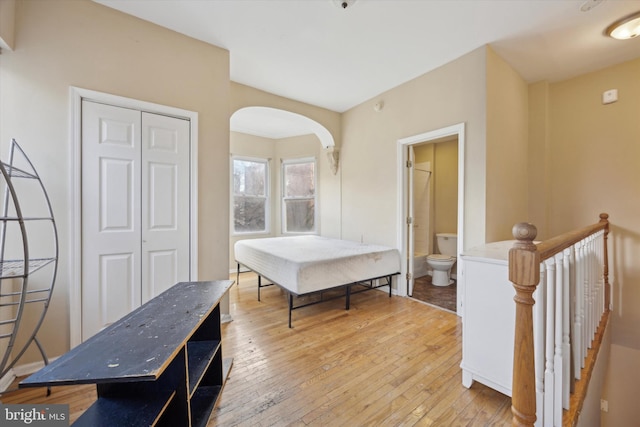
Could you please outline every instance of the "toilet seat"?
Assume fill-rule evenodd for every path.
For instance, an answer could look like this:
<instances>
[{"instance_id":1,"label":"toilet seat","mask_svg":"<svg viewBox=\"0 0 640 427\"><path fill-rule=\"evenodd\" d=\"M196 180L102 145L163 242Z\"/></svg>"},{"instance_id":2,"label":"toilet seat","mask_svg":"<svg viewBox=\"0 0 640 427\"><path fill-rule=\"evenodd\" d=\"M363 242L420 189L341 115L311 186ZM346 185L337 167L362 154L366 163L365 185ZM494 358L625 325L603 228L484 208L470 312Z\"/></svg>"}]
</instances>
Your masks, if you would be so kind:
<instances>
[{"instance_id":1,"label":"toilet seat","mask_svg":"<svg viewBox=\"0 0 640 427\"><path fill-rule=\"evenodd\" d=\"M432 255L428 255L427 258L428 259L436 261L448 261L454 258L454 257L446 255L440 254L430 254Z\"/></svg>"}]
</instances>

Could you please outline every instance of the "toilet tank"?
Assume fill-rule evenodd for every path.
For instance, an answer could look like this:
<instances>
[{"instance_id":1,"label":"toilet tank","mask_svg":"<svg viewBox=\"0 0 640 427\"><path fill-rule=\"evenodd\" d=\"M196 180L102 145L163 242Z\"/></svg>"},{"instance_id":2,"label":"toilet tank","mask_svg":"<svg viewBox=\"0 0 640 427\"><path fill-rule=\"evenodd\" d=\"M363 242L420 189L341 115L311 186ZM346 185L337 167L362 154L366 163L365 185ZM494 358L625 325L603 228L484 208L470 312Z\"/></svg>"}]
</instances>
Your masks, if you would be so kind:
<instances>
[{"instance_id":1,"label":"toilet tank","mask_svg":"<svg viewBox=\"0 0 640 427\"><path fill-rule=\"evenodd\" d=\"M457 234L451 233L436 233L437 243L437 247L440 254L456 257L457 255Z\"/></svg>"}]
</instances>

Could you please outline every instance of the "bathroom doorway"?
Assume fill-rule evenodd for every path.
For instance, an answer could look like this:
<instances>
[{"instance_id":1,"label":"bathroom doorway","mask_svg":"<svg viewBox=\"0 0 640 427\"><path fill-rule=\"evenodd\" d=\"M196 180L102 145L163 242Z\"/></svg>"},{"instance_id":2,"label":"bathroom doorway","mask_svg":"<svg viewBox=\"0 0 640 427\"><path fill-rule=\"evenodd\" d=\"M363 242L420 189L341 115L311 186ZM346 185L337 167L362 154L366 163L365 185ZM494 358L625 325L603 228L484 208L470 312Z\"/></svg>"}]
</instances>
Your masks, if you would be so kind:
<instances>
[{"instance_id":1,"label":"bathroom doorway","mask_svg":"<svg viewBox=\"0 0 640 427\"><path fill-rule=\"evenodd\" d=\"M399 227L400 246L403 253L403 269L398 288L398 294L411 297L432 305L438 306L461 315L461 284L458 279L462 271L459 255L463 249L464 155L464 124L460 124L398 140L399 176L402 197L400 201L401 223ZM453 252L457 259L451 270L451 284L447 286L434 286L431 282L431 268L427 266L426 258L430 254L439 253L436 235L442 233L457 234L457 247Z\"/></svg>"},{"instance_id":2,"label":"bathroom doorway","mask_svg":"<svg viewBox=\"0 0 640 427\"><path fill-rule=\"evenodd\" d=\"M457 294L456 265L447 264L451 267L447 273L449 285L437 286L432 279L434 273L431 262L426 258L432 254L443 254L445 250L440 241L443 234L457 236L457 168L458 147L457 134L446 139L408 146L413 153L408 154L415 159L408 173L413 174L411 195L413 208L411 212L414 248L413 257L414 270L413 275L413 289L409 296L417 300L440 307L452 312L456 312ZM457 256L454 245L453 257Z\"/></svg>"}]
</instances>

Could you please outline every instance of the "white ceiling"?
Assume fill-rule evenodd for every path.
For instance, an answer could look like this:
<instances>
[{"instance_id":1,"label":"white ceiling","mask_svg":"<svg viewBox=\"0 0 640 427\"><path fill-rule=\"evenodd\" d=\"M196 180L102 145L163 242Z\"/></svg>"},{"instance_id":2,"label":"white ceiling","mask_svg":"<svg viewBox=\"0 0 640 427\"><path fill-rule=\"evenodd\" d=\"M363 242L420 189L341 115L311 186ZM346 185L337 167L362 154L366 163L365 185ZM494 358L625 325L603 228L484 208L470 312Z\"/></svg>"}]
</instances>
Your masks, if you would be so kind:
<instances>
[{"instance_id":1,"label":"white ceiling","mask_svg":"<svg viewBox=\"0 0 640 427\"><path fill-rule=\"evenodd\" d=\"M357 0L344 10L332 0L96 0L94 1L229 50L231 80L282 96L339 112L343 112L390 89L455 59L487 43L529 82L544 80L559 81L640 56L640 38L624 41L613 40L604 35L604 29L616 20L640 10L640 1L600 0ZM594 6L588 13L580 10L584 3Z\"/></svg>"}]
</instances>

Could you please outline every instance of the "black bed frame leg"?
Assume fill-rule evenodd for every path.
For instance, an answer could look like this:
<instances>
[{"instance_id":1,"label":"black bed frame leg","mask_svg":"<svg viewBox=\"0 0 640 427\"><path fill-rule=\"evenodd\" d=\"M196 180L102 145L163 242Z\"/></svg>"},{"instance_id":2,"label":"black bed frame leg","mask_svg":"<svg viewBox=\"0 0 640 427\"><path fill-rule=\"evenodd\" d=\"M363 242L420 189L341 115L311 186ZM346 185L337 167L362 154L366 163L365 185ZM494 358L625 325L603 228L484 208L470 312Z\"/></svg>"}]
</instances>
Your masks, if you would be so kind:
<instances>
[{"instance_id":1,"label":"black bed frame leg","mask_svg":"<svg viewBox=\"0 0 640 427\"><path fill-rule=\"evenodd\" d=\"M236 282L239 286L239 279L240 267L240 263L237 263L237 269L236 278Z\"/></svg>"},{"instance_id":2,"label":"black bed frame leg","mask_svg":"<svg viewBox=\"0 0 640 427\"><path fill-rule=\"evenodd\" d=\"M261 301L260 291L261 285L261 277L262 276L258 275L258 301Z\"/></svg>"},{"instance_id":3,"label":"black bed frame leg","mask_svg":"<svg viewBox=\"0 0 640 427\"><path fill-rule=\"evenodd\" d=\"M350 301L351 289L351 285L348 285L346 288L346 297L345 310L349 310L350 308Z\"/></svg>"},{"instance_id":4,"label":"black bed frame leg","mask_svg":"<svg viewBox=\"0 0 640 427\"><path fill-rule=\"evenodd\" d=\"M393 297L392 296L392 276L390 275L391 276L387 276L387 278L389 289L389 298Z\"/></svg>"},{"instance_id":5,"label":"black bed frame leg","mask_svg":"<svg viewBox=\"0 0 640 427\"><path fill-rule=\"evenodd\" d=\"M293 300L293 296L290 292L289 295L289 315L288 324L289 328L292 328L292 318Z\"/></svg>"}]
</instances>

